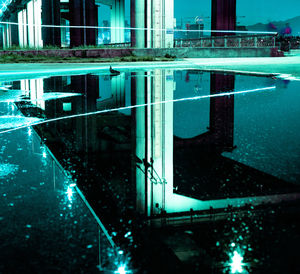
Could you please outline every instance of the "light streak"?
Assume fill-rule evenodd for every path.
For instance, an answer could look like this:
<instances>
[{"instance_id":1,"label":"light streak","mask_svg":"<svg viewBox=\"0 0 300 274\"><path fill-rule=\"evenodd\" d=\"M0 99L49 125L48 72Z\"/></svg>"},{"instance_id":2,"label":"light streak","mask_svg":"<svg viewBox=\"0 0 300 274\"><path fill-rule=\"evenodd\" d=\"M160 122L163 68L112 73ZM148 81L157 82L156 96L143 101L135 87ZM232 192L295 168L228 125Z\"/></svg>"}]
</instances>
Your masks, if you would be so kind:
<instances>
[{"instance_id":1,"label":"light streak","mask_svg":"<svg viewBox=\"0 0 300 274\"><path fill-rule=\"evenodd\" d=\"M55 25L38 25L26 23L6 22L0 22L0 24L7 25L24 25L28 26L28 25L36 27L53 28L72 28L93 29L109 29L130 30L146 30L165 31L169 31L169 29L157 28L145 28L125 27L111 27L91 26L75 26ZM213 33L230 33L251 34L261 34L272 35L276 35L279 33L275 32L255 31L246 31L226 30L196 30L176 29L172 29L173 32L192 32Z\"/></svg>"},{"instance_id":2,"label":"light streak","mask_svg":"<svg viewBox=\"0 0 300 274\"><path fill-rule=\"evenodd\" d=\"M0 135L1 134L12 132L21 129L26 128L29 126L35 126L43 124L65 120L70 119L82 117L86 117L110 112L127 110L142 107L146 107L163 104L180 102L198 100L209 98L221 97L235 95L251 93L262 91L269 91L274 90L276 89L275 85L270 87L261 88L239 91L234 91L210 95L205 95L193 97L189 97L162 101L143 104L137 105L127 106L118 108L108 109L98 111L79 114L61 117L41 121L33 123L2 131L0 131Z\"/></svg>"}]
</instances>

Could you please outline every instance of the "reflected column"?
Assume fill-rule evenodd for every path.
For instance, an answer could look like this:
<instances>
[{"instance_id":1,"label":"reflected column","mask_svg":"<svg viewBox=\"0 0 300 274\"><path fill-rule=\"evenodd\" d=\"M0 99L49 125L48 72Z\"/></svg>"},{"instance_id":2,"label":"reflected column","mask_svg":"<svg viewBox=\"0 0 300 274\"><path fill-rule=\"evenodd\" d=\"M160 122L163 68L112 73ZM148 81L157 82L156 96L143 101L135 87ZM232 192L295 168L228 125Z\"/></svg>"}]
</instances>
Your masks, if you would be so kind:
<instances>
[{"instance_id":1,"label":"reflected column","mask_svg":"<svg viewBox=\"0 0 300 274\"><path fill-rule=\"evenodd\" d=\"M132 113L135 120L135 154L136 158L134 161L136 164L136 207L138 212L148 215L148 201L147 172L147 167L148 157L147 144L146 139L148 122L146 112L147 114L147 108L145 107L134 108ZM132 83L132 89L133 93L132 98L136 98L135 99L134 105L142 105L147 103L147 90L146 83L147 79L144 72L138 72L135 74L133 74Z\"/></svg>"},{"instance_id":2,"label":"reflected column","mask_svg":"<svg viewBox=\"0 0 300 274\"><path fill-rule=\"evenodd\" d=\"M232 150L234 145L233 144L234 122L234 95L215 97L210 99L210 132L213 136L213 141L215 146L220 148L221 147L226 150ZM233 91L235 82L235 75L230 75L211 73L211 95Z\"/></svg>"},{"instance_id":3,"label":"reflected column","mask_svg":"<svg viewBox=\"0 0 300 274\"><path fill-rule=\"evenodd\" d=\"M80 28L70 28L70 43L71 47L74 47L84 45L96 45L96 34L97 32L95 28L85 28L88 27L98 26L98 10L94 0L70 0L69 5L70 12L69 13L70 22L70 26L83 26Z\"/></svg>"},{"instance_id":4,"label":"reflected column","mask_svg":"<svg viewBox=\"0 0 300 274\"><path fill-rule=\"evenodd\" d=\"M154 70L153 75L141 73L137 73L133 88L136 92L136 100L135 104L139 105L148 103L148 107L139 107L135 110L136 146L135 153L137 163L136 168L137 211L148 216L160 214L165 212L166 202L173 193L173 102L164 103L173 99L173 71L158 70Z\"/></svg>"}]
</instances>

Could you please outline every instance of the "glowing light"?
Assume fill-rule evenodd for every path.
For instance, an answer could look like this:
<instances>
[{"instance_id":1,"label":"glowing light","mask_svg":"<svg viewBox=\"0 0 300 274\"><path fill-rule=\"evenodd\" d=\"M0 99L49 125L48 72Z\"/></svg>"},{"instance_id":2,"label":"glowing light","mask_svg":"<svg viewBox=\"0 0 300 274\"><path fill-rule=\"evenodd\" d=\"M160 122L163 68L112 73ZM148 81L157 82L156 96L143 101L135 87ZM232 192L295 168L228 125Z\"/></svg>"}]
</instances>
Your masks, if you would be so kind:
<instances>
[{"instance_id":1,"label":"glowing light","mask_svg":"<svg viewBox=\"0 0 300 274\"><path fill-rule=\"evenodd\" d=\"M233 256L231 259L230 267L231 269L231 273L241 273L245 270L243 268L244 264L243 261L243 257L236 251L234 251Z\"/></svg>"},{"instance_id":2,"label":"glowing light","mask_svg":"<svg viewBox=\"0 0 300 274\"><path fill-rule=\"evenodd\" d=\"M71 203L72 199L73 193L72 187L68 186L67 193L66 191L68 198L68 199Z\"/></svg>"},{"instance_id":3,"label":"glowing light","mask_svg":"<svg viewBox=\"0 0 300 274\"><path fill-rule=\"evenodd\" d=\"M115 273L122 274L126 274L127 273L126 268L124 265L123 265L119 266L119 267L117 271L115 271Z\"/></svg>"},{"instance_id":4,"label":"glowing light","mask_svg":"<svg viewBox=\"0 0 300 274\"><path fill-rule=\"evenodd\" d=\"M32 131L30 127L28 129L28 136L30 137L32 135Z\"/></svg>"},{"instance_id":5,"label":"glowing light","mask_svg":"<svg viewBox=\"0 0 300 274\"><path fill-rule=\"evenodd\" d=\"M47 157L46 149L44 146L43 148L42 156L45 160Z\"/></svg>"}]
</instances>

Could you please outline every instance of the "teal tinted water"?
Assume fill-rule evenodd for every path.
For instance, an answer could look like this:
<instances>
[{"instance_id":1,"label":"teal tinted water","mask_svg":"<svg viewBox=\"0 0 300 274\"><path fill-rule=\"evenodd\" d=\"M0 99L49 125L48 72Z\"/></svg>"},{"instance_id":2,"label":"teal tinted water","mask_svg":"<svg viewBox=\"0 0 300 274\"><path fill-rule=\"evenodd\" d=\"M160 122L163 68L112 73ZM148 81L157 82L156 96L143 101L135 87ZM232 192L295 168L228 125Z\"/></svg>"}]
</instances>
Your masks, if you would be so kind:
<instances>
[{"instance_id":1,"label":"teal tinted water","mask_svg":"<svg viewBox=\"0 0 300 274\"><path fill-rule=\"evenodd\" d=\"M260 227L267 231L265 236L273 240L272 228L279 232L274 237L279 243L286 224L279 215L279 227L274 223L269 224L266 209L262 215L256 216L256 208L267 202L275 213L280 206L271 204L285 200L294 201L299 197L300 159L299 89L300 82L280 79L189 70L156 69L122 73L118 76L90 74L85 75L41 78L4 83L9 89L1 91L2 105L0 137L3 141L0 177L3 182L15 182L1 184L1 191L19 193L5 199L3 218L18 211L8 205L15 202L15 196L20 196L20 201L24 201L24 209L18 208L23 214L18 221L24 223L31 210L38 216L44 211L41 200L52 206L53 213L61 210L55 197L57 191L52 190L51 165L42 148L47 147L83 194L114 240L127 253L132 254L134 267L155 271L160 262L164 270L170 271L181 262L190 266L191 271L228 269L228 252L234 254L234 246L228 247L233 241L248 249L243 254L252 267L256 265L261 270L270 269L269 265L278 258L279 254L274 254L269 258L262 244L252 253ZM170 222L176 213L180 218L175 222L186 229L166 228L183 240L176 247L167 236L163 240L145 225L151 216L154 223L164 217ZM210 210L209 223L216 228L204 242L199 235L203 229L207 235L211 228L191 223L193 211ZM55 223L58 227L69 226L88 210L77 197L74 201L78 212L71 217ZM39 136L41 144L37 149L38 156L28 140L33 132ZM234 212L227 217L228 206L241 206L245 212L237 218ZM290 241L298 241L297 222L292 221ZM242 237L250 233L246 244L235 235L228 238L228 232L235 228ZM33 191L41 198L37 201L41 208L32 208L31 197ZM86 235L91 219L87 216L87 226L77 231L74 235ZM261 251L268 267L256 262ZM47 217L41 220L40 230L47 231ZM199 262L205 249L208 263ZM68 188L61 193L68 205ZM214 219L215 213L223 215L221 223ZM39 184L50 181L46 192ZM169 258L171 263L163 263L158 257ZM190 246L190 253L180 253L186 246ZM246 233L243 227L251 225L253 229ZM16 247L7 243L12 253ZM44 247L50 253L55 247ZM84 251L74 256L87 256ZM235 219L244 224L234 225ZM88 248L95 258L96 251ZM64 181L66 177L63 173L60 178ZM35 127L29 127L35 121ZM150 244L147 237L153 240Z\"/></svg>"}]
</instances>

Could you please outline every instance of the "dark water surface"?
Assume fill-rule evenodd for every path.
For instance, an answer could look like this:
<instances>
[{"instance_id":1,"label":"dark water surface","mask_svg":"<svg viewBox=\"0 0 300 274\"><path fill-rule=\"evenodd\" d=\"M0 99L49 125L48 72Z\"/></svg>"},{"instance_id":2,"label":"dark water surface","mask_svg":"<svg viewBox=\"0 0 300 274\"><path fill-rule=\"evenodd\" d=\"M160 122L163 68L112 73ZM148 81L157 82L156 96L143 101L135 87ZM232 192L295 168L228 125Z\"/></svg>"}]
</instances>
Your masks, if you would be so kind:
<instances>
[{"instance_id":1,"label":"dark water surface","mask_svg":"<svg viewBox=\"0 0 300 274\"><path fill-rule=\"evenodd\" d=\"M132 273L300 273L298 246L300 242L299 203L300 191L300 82L264 77L205 72L197 70L157 70L126 72L116 76L93 74L22 80L3 84L0 90L0 188L1 256L0 273L29 272L86 273L93 272L120 273L124 269Z\"/></svg>"}]
</instances>

